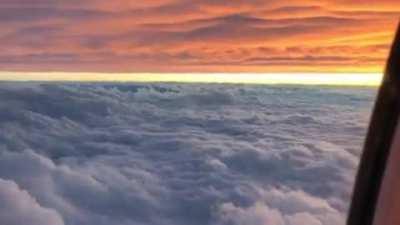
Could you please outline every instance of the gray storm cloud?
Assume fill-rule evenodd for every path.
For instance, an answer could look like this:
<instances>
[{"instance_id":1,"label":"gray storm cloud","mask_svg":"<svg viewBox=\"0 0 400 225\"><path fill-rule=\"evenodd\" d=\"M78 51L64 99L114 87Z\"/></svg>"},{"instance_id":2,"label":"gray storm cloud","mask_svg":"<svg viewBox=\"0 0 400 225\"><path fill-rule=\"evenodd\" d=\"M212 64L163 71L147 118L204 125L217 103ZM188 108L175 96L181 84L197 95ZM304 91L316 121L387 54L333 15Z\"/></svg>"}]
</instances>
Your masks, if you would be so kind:
<instances>
[{"instance_id":1,"label":"gray storm cloud","mask_svg":"<svg viewBox=\"0 0 400 225\"><path fill-rule=\"evenodd\" d=\"M275 225L339 225L344 223L362 142L375 93L375 89L239 85L121 84L74 84L0 83L0 202L0 221L6 225L22 224L45 225L107 225L111 224L132 225L152 224L169 225L189 224L244 225L270 224Z\"/></svg>"}]
</instances>

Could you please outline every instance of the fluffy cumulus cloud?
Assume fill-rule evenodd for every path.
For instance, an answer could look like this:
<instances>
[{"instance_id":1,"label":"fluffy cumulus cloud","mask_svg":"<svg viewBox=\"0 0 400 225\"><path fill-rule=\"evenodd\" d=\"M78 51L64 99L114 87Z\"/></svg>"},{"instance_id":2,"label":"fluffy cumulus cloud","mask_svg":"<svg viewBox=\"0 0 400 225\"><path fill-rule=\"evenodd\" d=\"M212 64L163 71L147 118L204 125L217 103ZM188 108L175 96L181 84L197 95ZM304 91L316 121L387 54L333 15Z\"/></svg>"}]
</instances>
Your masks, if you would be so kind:
<instances>
[{"instance_id":1,"label":"fluffy cumulus cloud","mask_svg":"<svg viewBox=\"0 0 400 225\"><path fill-rule=\"evenodd\" d=\"M147 224L168 225L190 224L241 225L271 224L276 225L344 225L361 146L371 108L375 90L359 88L331 88L280 86L145 84L77 84L1 83L0 91L0 222L6 225L22 224L45 225L143 225Z\"/></svg>"},{"instance_id":2,"label":"fluffy cumulus cloud","mask_svg":"<svg viewBox=\"0 0 400 225\"><path fill-rule=\"evenodd\" d=\"M263 194L261 200L248 207L240 207L236 206L232 203L225 203L219 208L222 220L222 224L232 224L245 225L249 224L260 225L268 224L281 225L298 225L302 224L317 225L327 224L325 225L343 224L343 214L339 211L331 206L326 200L320 198L316 198L308 194L301 191L283 191L276 189L269 189L264 197Z\"/></svg>"},{"instance_id":3,"label":"fluffy cumulus cloud","mask_svg":"<svg viewBox=\"0 0 400 225\"><path fill-rule=\"evenodd\" d=\"M398 20L400 4L394 0L338 1L285 0L281 1L253 0L242 1L166 0L148 1L144 2L123 0L113 1L102 0L62 1L36 0L25 0L21 1L1 1L0 6L0 23L3 28L0 32L0 69L5 70L43 71L54 70L58 71L127 72L148 72L261 71L336 71L340 70L351 71L357 70L380 71L387 54ZM291 51L294 49L302 49L302 51Z\"/></svg>"},{"instance_id":4,"label":"fluffy cumulus cloud","mask_svg":"<svg viewBox=\"0 0 400 225\"><path fill-rule=\"evenodd\" d=\"M55 210L44 208L40 205L37 202L27 191L21 190L15 182L6 180L0 179L0 199L1 203L0 210L0 215L1 223L8 225L16 225L28 223L34 225L64 225L63 221L61 217Z\"/></svg>"}]
</instances>

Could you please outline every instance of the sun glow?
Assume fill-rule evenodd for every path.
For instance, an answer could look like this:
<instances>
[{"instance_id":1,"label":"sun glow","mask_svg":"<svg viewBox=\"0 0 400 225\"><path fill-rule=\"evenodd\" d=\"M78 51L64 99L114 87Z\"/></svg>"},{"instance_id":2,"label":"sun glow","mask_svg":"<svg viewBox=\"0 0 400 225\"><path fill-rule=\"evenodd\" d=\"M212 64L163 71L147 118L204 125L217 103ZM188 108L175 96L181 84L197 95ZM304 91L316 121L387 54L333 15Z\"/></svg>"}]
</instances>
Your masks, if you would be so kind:
<instances>
[{"instance_id":1,"label":"sun glow","mask_svg":"<svg viewBox=\"0 0 400 225\"><path fill-rule=\"evenodd\" d=\"M335 85L378 86L382 78L382 74L378 73L110 73L75 73L53 72L0 72L0 81L48 81L52 82L56 81L79 82L79 81L86 82L171 82L194 83L227 83L262 84L291 84L314 85Z\"/></svg>"}]
</instances>

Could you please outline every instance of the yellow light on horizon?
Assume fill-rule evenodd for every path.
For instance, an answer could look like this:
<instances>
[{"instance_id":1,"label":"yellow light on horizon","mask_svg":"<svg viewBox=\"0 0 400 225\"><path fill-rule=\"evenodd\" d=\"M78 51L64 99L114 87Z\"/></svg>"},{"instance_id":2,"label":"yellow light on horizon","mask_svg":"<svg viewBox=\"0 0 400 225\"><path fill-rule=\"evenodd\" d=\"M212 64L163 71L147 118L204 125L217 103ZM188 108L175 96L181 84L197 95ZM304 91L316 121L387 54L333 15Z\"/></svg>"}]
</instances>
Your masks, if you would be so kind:
<instances>
[{"instance_id":1,"label":"yellow light on horizon","mask_svg":"<svg viewBox=\"0 0 400 225\"><path fill-rule=\"evenodd\" d=\"M376 86L380 85L382 78L382 74L378 73L84 73L50 72L0 72L0 81L43 81L92 82L171 82L194 83L222 83L265 84L290 84L313 85L335 85Z\"/></svg>"}]
</instances>

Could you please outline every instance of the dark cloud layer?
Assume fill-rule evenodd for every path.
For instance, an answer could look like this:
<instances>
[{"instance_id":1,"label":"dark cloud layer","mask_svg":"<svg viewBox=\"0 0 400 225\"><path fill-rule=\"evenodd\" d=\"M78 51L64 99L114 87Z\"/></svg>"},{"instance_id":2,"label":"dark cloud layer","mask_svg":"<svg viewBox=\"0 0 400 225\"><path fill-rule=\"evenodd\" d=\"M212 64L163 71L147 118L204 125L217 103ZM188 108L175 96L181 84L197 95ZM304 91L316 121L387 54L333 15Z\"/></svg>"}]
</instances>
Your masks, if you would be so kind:
<instances>
[{"instance_id":1,"label":"dark cloud layer","mask_svg":"<svg viewBox=\"0 0 400 225\"><path fill-rule=\"evenodd\" d=\"M314 1L304 0L266 1L262 0L248 1L226 1L168 0L146 1L141 3L123 0L112 1L100 0L68 1L25 0L21 1L1 1L0 6L0 23L2 27L0 34L0 58L12 58L8 60L0 60L0 70L44 71L48 70L69 71L118 72L155 72L256 71L260 72L273 71L381 71L398 19L400 5L393 1L366 1L356 4L346 1ZM348 57L348 61L341 63L333 60L328 63L316 61L298 62L290 60L283 60L278 65L267 61L257 64L241 63L247 58L271 57L276 58L306 57L306 55L288 50L294 48L306 48L313 52L311 56L316 59L326 57ZM258 52L258 48L273 48L277 50L266 54ZM340 46L345 47L347 52L332 52L328 50ZM72 54L73 66L70 58L59 60L56 55ZM373 61L360 60L360 55L377 59ZM384 46L381 51L370 51L375 46ZM223 68L216 62L228 62ZM190 57L173 57L189 53ZM145 61L140 57L129 57L147 55ZM248 54L241 54L243 49ZM19 57L22 60L11 60Z\"/></svg>"},{"instance_id":2,"label":"dark cloud layer","mask_svg":"<svg viewBox=\"0 0 400 225\"><path fill-rule=\"evenodd\" d=\"M0 208L0 220L7 225L18 225L28 220L32 225L101 225L118 224L125 225L154 224L177 225L181 224L296 225L339 225L344 223L361 146L375 90L359 88L329 88L282 86L211 85L147 84L71 84L1 83L0 88Z\"/></svg>"}]
</instances>

